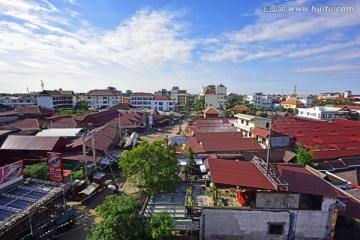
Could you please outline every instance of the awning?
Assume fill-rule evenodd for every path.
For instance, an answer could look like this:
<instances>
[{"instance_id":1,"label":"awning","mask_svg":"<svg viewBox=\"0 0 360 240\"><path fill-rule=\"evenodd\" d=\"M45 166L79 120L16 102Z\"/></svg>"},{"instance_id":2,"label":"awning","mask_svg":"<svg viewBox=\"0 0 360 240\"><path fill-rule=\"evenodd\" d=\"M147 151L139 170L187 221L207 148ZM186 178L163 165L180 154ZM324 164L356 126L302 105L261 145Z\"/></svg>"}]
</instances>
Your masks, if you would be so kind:
<instances>
[{"instance_id":1,"label":"awning","mask_svg":"<svg viewBox=\"0 0 360 240\"><path fill-rule=\"evenodd\" d=\"M80 192L78 193L82 194L89 195L95 191L100 185L93 182L94 183L92 183L83 190Z\"/></svg>"}]
</instances>

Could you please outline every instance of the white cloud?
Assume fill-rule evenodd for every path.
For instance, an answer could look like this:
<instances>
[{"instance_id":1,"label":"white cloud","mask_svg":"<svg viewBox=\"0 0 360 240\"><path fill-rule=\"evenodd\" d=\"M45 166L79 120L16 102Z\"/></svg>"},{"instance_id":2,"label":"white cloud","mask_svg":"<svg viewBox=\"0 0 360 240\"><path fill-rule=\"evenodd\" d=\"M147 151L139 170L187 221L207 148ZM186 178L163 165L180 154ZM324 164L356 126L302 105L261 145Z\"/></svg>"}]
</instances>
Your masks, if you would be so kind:
<instances>
[{"instance_id":1,"label":"white cloud","mask_svg":"<svg viewBox=\"0 0 360 240\"><path fill-rule=\"evenodd\" d=\"M235 61L249 61L260 58L276 59L295 58L303 57L359 45L359 38L353 40L349 34L344 34L347 30L360 25L360 0L344 2L342 1L329 1L327 5L344 6L354 6L354 12L348 12L334 13L328 12L294 13L288 11L284 13L271 13L257 12L257 21L244 27L238 31L229 32L225 33L215 41L202 41L211 50L202 54L201 59L208 61L222 61L226 60ZM290 3L286 3L285 7L294 6L311 6L317 3L310 1L295 1ZM291 41L292 46L288 45Z\"/></svg>"},{"instance_id":2,"label":"white cloud","mask_svg":"<svg viewBox=\"0 0 360 240\"><path fill-rule=\"evenodd\" d=\"M337 73L348 72L348 71L360 73L360 71L359 66L355 65L332 65L328 66L312 67L307 67L299 68L295 69L296 72L303 73L312 73L325 72L329 73L333 72Z\"/></svg>"},{"instance_id":3,"label":"white cloud","mask_svg":"<svg viewBox=\"0 0 360 240\"><path fill-rule=\"evenodd\" d=\"M116 29L104 31L93 27L76 13L69 14L69 9L57 9L49 3L28 2L22 1L10 2L0 2L0 15L10 16L21 21L0 20L0 77L4 82L6 78L17 79L22 79L27 75L37 79L46 79L48 84L60 86L65 83L64 79L74 78L92 80L104 84L103 81L112 82L108 79L115 78L114 74L130 81L130 75L138 74L136 78L157 80L149 75L157 69L169 64L184 64L192 60L191 53L195 46L195 41L187 39L186 25L179 18L183 13L169 11L165 10L153 11L147 9L139 11L133 16L122 23ZM69 30L68 24L75 21L79 22L77 30Z\"/></svg>"}]
</instances>

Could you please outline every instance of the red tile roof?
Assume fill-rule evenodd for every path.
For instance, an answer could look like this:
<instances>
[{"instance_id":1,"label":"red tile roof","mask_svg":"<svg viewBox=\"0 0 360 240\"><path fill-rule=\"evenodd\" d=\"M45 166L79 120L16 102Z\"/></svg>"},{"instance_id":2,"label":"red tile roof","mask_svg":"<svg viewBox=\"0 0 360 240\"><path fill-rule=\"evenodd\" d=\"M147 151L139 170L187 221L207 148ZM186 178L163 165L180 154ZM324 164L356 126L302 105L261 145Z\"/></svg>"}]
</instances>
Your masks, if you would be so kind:
<instances>
[{"instance_id":1,"label":"red tile roof","mask_svg":"<svg viewBox=\"0 0 360 240\"><path fill-rule=\"evenodd\" d=\"M236 105L236 106L232 108L232 110L237 111L248 111L248 108L244 105Z\"/></svg>"},{"instance_id":2,"label":"red tile roof","mask_svg":"<svg viewBox=\"0 0 360 240\"><path fill-rule=\"evenodd\" d=\"M264 189L275 190L274 186L270 182L260 171L253 163L228 160L222 160L209 158L208 161L211 174L212 182L217 184L221 184L237 186L251 187L255 188Z\"/></svg>"},{"instance_id":3,"label":"red tile roof","mask_svg":"<svg viewBox=\"0 0 360 240\"><path fill-rule=\"evenodd\" d=\"M121 93L119 91L106 89L102 90L97 89L95 90L91 90L85 95L88 96L119 96Z\"/></svg>"},{"instance_id":4,"label":"red tile roof","mask_svg":"<svg viewBox=\"0 0 360 240\"><path fill-rule=\"evenodd\" d=\"M216 94L216 93L215 89L208 89L203 93L206 94Z\"/></svg>"},{"instance_id":5,"label":"red tile roof","mask_svg":"<svg viewBox=\"0 0 360 240\"><path fill-rule=\"evenodd\" d=\"M215 114L218 115L219 113L219 111L213 107L207 107L204 111L203 109L203 113L206 114L213 114L211 115Z\"/></svg>"},{"instance_id":6,"label":"red tile roof","mask_svg":"<svg viewBox=\"0 0 360 240\"><path fill-rule=\"evenodd\" d=\"M161 95L154 95L154 100L160 101L159 100L161 101L164 100L168 101L171 99L167 96Z\"/></svg>"},{"instance_id":7,"label":"red tile roof","mask_svg":"<svg viewBox=\"0 0 360 240\"><path fill-rule=\"evenodd\" d=\"M150 93L139 92L131 94L131 96L154 96L154 95Z\"/></svg>"}]
</instances>

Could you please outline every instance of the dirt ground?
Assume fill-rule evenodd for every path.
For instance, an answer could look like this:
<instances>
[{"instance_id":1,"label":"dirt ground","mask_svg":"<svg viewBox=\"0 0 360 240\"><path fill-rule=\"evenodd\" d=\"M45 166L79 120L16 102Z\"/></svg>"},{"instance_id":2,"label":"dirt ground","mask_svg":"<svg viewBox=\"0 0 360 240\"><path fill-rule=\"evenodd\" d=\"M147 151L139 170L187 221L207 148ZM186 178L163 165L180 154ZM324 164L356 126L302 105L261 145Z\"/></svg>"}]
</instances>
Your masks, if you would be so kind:
<instances>
[{"instance_id":1,"label":"dirt ground","mask_svg":"<svg viewBox=\"0 0 360 240\"><path fill-rule=\"evenodd\" d=\"M184 121L180 124L172 125L159 128L153 128L152 130L145 134L140 134L140 138L149 142L153 142L153 141L165 138L167 136L169 137L180 136L176 134L179 132L180 126L183 132L188 125L188 122ZM158 131L158 129L161 129L161 131ZM180 135L181 136L183 133L180 134Z\"/></svg>"},{"instance_id":2,"label":"dirt ground","mask_svg":"<svg viewBox=\"0 0 360 240\"><path fill-rule=\"evenodd\" d=\"M116 194L111 190L106 188L101 192L95 195L93 199L89 203L86 207L77 202L68 202L68 206L77 210L77 217L81 216L72 227L71 230L65 231L59 235L57 239L66 240L81 240L86 239L87 235L87 231L84 229L94 227L101 219L95 215L95 208L103 202L107 198L105 197L109 195ZM145 134L141 134L140 137L142 140L146 140L150 142L157 140L162 139L166 136L171 137L176 136L179 131L180 127L183 132L188 124L187 122L183 122L180 124L153 129ZM139 191L139 189L126 181L126 177L120 175L120 171L116 170L113 175L111 172L107 174L109 179L113 180L115 176L116 182L119 187L120 193L126 195L133 194ZM157 130L161 129L161 131Z\"/></svg>"}]
</instances>

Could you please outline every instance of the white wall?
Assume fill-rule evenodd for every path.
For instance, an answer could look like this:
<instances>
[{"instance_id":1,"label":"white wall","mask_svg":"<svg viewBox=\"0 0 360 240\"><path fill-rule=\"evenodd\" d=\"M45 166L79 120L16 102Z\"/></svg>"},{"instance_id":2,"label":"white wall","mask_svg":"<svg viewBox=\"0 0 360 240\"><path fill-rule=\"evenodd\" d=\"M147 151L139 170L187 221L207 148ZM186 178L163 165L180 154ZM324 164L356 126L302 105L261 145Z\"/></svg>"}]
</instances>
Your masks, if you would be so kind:
<instances>
[{"instance_id":1,"label":"white wall","mask_svg":"<svg viewBox=\"0 0 360 240\"><path fill-rule=\"evenodd\" d=\"M37 104L40 106L47 108L52 108L50 109L54 108L53 104L53 100L51 96L38 96L37 99Z\"/></svg>"}]
</instances>

